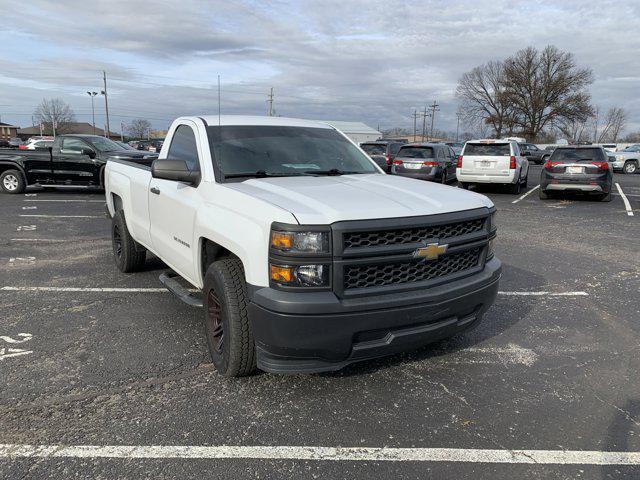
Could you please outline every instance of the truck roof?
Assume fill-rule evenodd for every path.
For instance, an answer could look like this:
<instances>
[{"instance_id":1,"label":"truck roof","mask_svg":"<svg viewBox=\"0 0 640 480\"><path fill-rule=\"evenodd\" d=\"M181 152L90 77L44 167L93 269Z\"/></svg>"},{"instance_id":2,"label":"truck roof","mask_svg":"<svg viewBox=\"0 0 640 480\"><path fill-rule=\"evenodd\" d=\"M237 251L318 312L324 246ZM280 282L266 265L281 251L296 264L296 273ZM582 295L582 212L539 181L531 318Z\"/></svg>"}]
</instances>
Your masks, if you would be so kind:
<instances>
[{"instance_id":1,"label":"truck roof","mask_svg":"<svg viewBox=\"0 0 640 480\"><path fill-rule=\"evenodd\" d=\"M325 128L332 128L330 123L293 118L281 117L259 116L229 115L223 115L219 117L216 115L204 115L200 116L181 117L176 120L189 120L194 121L198 119L202 119L210 126L217 126L219 123L223 126L239 126L243 125L262 126L289 126L302 127Z\"/></svg>"}]
</instances>

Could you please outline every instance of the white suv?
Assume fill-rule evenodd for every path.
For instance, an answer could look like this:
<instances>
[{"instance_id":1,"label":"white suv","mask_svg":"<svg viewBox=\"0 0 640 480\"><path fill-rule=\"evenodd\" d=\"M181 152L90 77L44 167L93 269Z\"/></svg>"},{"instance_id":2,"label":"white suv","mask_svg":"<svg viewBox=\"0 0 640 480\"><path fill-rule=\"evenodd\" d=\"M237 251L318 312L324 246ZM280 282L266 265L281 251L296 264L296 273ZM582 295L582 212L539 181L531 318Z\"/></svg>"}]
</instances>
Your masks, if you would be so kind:
<instances>
[{"instance_id":1,"label":"white suv","mask_svg":"<svg viewBox=\"0 0 640 480\"><path fill-rule=\"evenodd\" d=\"M517 142L512 140L483 139L470 141L466 143L458 159L456 173L460 188L468 189L469 185L482 183L489 184L508 184L512 193L519 194L522 187L526 187L529 167L529 162L521 153Z\"/></svg>"}]
</instances>

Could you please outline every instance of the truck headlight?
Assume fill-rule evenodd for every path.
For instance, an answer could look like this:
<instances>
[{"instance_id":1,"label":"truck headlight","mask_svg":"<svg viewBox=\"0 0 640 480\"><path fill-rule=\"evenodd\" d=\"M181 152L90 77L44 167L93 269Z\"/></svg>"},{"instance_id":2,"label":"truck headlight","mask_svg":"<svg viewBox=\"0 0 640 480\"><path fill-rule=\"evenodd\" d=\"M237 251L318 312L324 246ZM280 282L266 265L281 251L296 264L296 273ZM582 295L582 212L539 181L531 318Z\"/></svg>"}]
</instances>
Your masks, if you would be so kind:
<instances>
[{"instance_id":1,"label":"truck headlight","mask_svg":"<svg viewBox=\"0 0 640 480\"><path fill-rule=\"evenodd\" d=\"M489 260L494 257L494 251L495 241L495 237L493 237L490 241L489 239L487 254L487 260Z\"/></svg>"},{"instance_id":2,"label":"truck headlight","mask_svg":"<svg viewBox=\"0 0 640 480\"><path fill-rule=\"evenodd\" d=\"M277 252L287 254L329 254L330 250L329 231L285 231L273 230L271 233L270 247Z\"/></svg>"},{"instance_id":3,"label":"truck headlight","mask_svg":"<svg viewBox=\"0 0 640 480\"><path fill-rule=\"evenodd\" d=\"M270 276L270 280L277 285L285 287L328 287L330 284L330 266L322 264L290 265L279 265L271 263L269 266Z\"/></svg>"},{"instance_id":4,"label":"truck headlight","mask_svg":"<svg viewBox=\"0 0 640 480\"><path fill-rule=\"evenodd\" d=\"M625 160L625 156L623 155L619 156L615 159L618 161L623 161Z\"/></svg>"}]
</instances>

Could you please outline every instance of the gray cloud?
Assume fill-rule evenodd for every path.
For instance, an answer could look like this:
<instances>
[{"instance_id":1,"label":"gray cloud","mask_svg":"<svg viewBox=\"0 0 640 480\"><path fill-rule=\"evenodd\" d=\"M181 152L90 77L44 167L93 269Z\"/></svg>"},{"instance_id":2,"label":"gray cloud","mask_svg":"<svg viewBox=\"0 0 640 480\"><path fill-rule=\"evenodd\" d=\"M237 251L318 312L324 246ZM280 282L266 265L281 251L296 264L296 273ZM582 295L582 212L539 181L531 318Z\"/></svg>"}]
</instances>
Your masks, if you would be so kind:
<instances>
[{"instance_id":1,"label":"gray cloud","mask_svg":"<svg viewBox=\"0 0 640 480\"><path fill-rule=\"evenodd\" d=\"M362 120L374 126L411 125L410 110L436 99L442 107L437 122L439 128L455 129L455 85L461 74L479 63L506 56L529 45L541 47L549 43L575 53L578 62L594 69L596 80L591 90L594 102L603 108L619 104L629 109L631 128L640 128L640 63L636 60L640 39L636 33L640 12L637 2L521 1L408 2L404 1L212 2L208 1L154 2L152 8L141 0L98 2L63 1L54 3L38 0L30 2L29 13L7 8L1 39L16 33L27 36L50 53L48 60L0 62L0 105L14 103L22 109L35 104L43 96L66 96L79 112L86 111L87 100L82 94L87 81L99 81L98 72L105 68L112 79L113 111L153 118L158 127L176 115L216 111L213 71L223 68L223 104L227 113L265 113L267 88L275 86L277 113L292 116ZM236 66L244 72L241 76L230 74ZM9 98L19 85L20 97ZM148 67L159 66L162 74Z\"/></svg>"}]
</instances>

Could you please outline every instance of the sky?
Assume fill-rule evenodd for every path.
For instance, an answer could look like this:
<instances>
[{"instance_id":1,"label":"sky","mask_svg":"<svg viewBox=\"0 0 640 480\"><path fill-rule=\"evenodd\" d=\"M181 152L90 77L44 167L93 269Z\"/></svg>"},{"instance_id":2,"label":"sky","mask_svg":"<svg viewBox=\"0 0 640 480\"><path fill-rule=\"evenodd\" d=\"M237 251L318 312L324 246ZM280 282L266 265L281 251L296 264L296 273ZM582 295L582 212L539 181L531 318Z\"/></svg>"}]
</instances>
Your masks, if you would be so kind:
<instances>
[{"instance_id":1,"label":"sky","mask_svg":"<svg viewBox=\"0 0 640 480\"><path fill-rule=\"evenodd\" d=\"M630 116L626 132L640 130L640 1L517 1L483 0L413 2L388 0L294 1L215 0L128 1L32 0L18 3L0 0L0 45L0 121L29 127L34 109L43 98L61 98L72 106L77 120L91 122L91 97L85 92L102 90L102 70L107 73L111 131L120 132L120 125L136 118L147 118L156 129L166 129L175 116L218 113L217 76L221 77L222 114L267 114L269 88L274 88L274 107L277 115L326 120L362 121L375 128L412 127L412 112L435 100L439 105L434 128L455 131L457 102L454 94L458 79L467 70L493 59L502 59L529 45L539 48L551 44L574 54L578 65L593 68L595 81L590 88L593 103L602 111L612 106L623 106ZM95 96L96 126L104 126L104 97Z\"/></svg>"}]
</instances>

